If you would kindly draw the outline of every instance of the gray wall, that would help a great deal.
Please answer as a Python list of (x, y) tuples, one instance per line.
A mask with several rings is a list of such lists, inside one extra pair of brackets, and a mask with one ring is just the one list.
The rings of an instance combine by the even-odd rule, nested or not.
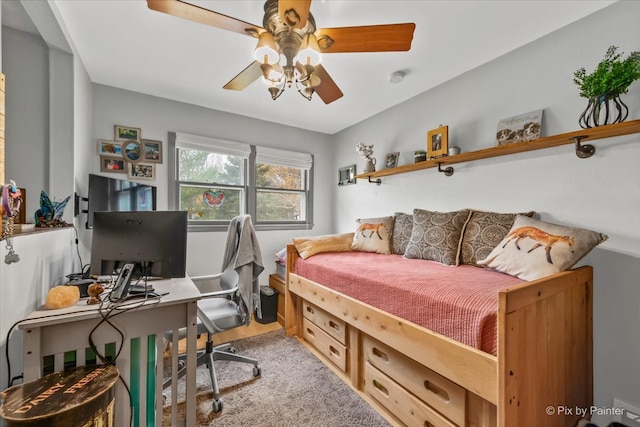
[[(71, 54), (47, 2), (30, 2), (26, 5), (44, 37), (2, 26), (3, 71), (7, 76), (6, 158), (8, 167), (5, 179), (15, 179), (18, 185), (27, 189), (27, 220), (33, 222), (33, 214), (38, 207), (40, 190), (44, 189), (53, 198), (59, 199), (72, 195), (74, 187), (74, 168), (79, 154), (75, 147), (92, 138), (91, 125), (92, 111), (91, 107), (92, 87), (80, 58)], [(63, 229), (17, 237), (14, 241), (15, 252), (20, 256), (20, 262), (11, 264), (0, 263), (0, 350), (3, 355), (8, 346), (14, 375), (21, 373), (21, 333), (15, 330), (6, 343), (5, 338), (12, 324), (25, 317), (43, 303), (50, 287), (63, 283), (67, 274), (78, 271), (83, 263), (76, 249), (76, 237), (73, 229)], [(0, 372), (0, 387), (7, 385), (7, 374), (3, 357)], [(70, 202), (63, 218), (68, 222), (72, 221), (73, 203)], [(5, 252), (4, 243), (0, 259), (4, 259)]]
[[(335, 232), (353, 231), (356, 218), (392, 214), (396, 211), (410, 212), (415, 208), (446, 211), (467, 208), (505, 212), (537, 211), (543, 220), (600, 231), (611, 237), (580, 263), (594, 265), (594, 339), (595, 403), (599, 406), (612, 406), (614, 396), (640, 407), (640, 289), (637, 282), (640, 265), (640, 192), (636, 187), (640, 180), (640, 134), (596, 141), (597, 153), (590, 159), (577, 159), (572, 145), (455, 165), (455, 174), (449, 178), (432, 169), (382, 178), (380, 188), (360, 179), (356, 185), (336, 189), (334, 207)], [(640, 2), (619, 2), (599, 12), (482, 66), (335, 135), (334, 167), (356, 162), (360, 171), (364, 164), (355, 151), (356, 142), (371, 143), (380, 166), (386, 153), (401, 151), (400, 164), (412, 162), (412, 151), (425, 148), (427, 131), (444, 124), (449, 126), (450, 145), (460, 146), (464, 152), (494, 146), (497, 123), (500, 119), (543, 108), (543, 136), (579, 130), (578, 117), (587, 104), (572, 81), (573, 72), (583, 66), (590, 70), (601, 60), (609, 45), (616, 45), (626, 53), (640, 49), (640, 32), (637, 25)], [(640, 118), (640, 82), (635, 82), (624, 99), (630, 107), (630, 119)], [(601, 426), (610, 417), (600, 417)]]
[[(158, 188), (158, 209), (167, 209), (168, 203), (167, 133), (171, 131), (190, 133), (221, 139), (309, 153), (314, 155), (314, 229), (303, 233), (311, 235), (330, 233), (333, 229), (331, 204), (325, 202), (331, 199), (336, 180), (332, 162), (332, 144), (329, 136), (241, 116), (141, 94), (102, 85), (95, 84), (93, 91), (93, 138), (83, 143), (95, 147), (98, 139), (112, 139), (115, 124), (142, 128), (142, 138), (163, 141), (164, 162), (158, 166), (156, 178), (154, 183)], [(220, 267), (226, 232), (193, 232), (188, 235), (188, 260), (187, 271), (192, 275), (212, 273)], [(292, 237), (300, 235), (300, 231), (262, 231), (257, 233), (260, 240), (263, 257), (268, 273), (275, 271), (274, 254), (290, 242)], [(81, 160), (84, 169), (75, 175), (79, 182), (88, 173), (99, 173), (99, 157), (94, 149), (81, 148), (90, 155)], [(82, 230), (82, 244), (89, 248), (89, 233)], [(261, 277), (262, 284), (267, 284), (268, 275), (264, 273)], [(104, 174), (117, 178), (123, 178), (122, 174)], [(80, 191), (83, 196), (87, 193)]]
[[(13, 179), (22, 188), (27, 188), (26, 212), (28, 221), (33, 223), (33, 215), (39, 206), (39, 194), (42, 189), (49, 190), (49, 66), (47, 45), (39, 35), (23, 32), (7, 27), (3, 27), (2, 49), (3, 71), (6, 77), (6, 146), (5, 151), (6, 165), (5, 180)], [(54, 194), (58, 199), (63, 194)]]

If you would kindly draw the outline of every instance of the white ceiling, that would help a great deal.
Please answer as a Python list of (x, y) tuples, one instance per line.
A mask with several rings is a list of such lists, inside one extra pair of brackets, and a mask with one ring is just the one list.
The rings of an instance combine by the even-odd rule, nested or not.
[[(612, 1), (537, 0), (441, 1), (417, 0), (409, 1), (313, 0), (311, 7), (318, 28), (414, 22), (416, 26), (411, 50), (407, 52), (328, 54), (323, 56), (323, 64), (345, 96), (327, 106), (316, 96), (308, 102), (291, 88), (274, 102), (260, 79), (241, 92), (221, 89), (224, 85), (253, 61), (252, 55), (256, 42), (254, 38), (174, 17), (148, 9), (145, 0), (50, 0), (57, 9), (93, 82), (329, 134), (333, 134), (493, 59), (609, 5)], [(199, 1), (193, 0), (195, 4), (262, 27), (263, 0)], [(396, 70), (406, 71), (406, 77), (401, 84), (390, 84), (389, 75)]]

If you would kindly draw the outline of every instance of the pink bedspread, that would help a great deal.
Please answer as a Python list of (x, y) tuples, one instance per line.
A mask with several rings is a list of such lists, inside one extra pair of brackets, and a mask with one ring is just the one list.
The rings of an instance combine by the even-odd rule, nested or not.
[(295, 272), (299, 275), (460, 342), (494, 355), (497, 350), (496, 335), (498, 290), (522, 283), (520, 279), (504, 274), (472, 266), (463, 265), (454, 267), (430, 261), (403, 258), (399, 255), (384, 255), (362, 252), (319, 253), (305, 260), (299, 258), (295, 264)]

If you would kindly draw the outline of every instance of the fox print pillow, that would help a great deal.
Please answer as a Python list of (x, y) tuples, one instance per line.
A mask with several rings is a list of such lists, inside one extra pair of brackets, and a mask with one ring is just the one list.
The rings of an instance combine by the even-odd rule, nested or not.
[(485, 259), (478, 261), (478, 265), (485, 266), (492, 269), (515, 276), (521, 279), (531, 281), (569, 269), (592, 250), (597, 245), (607, 240), (608, 236), (600, 233), (584, 229), (567, 227), (560, 225), (548, 223), (524, 216), (518, 214), (510, 231)]
[(394, 220), (393, 216), (386, 217), (359, 219), (356, 220), (358, 226), (355, 232), (351, 246), (352, 250), (356, 251), (380, 253), (381, 254), (391, 254), (391, 244), (393, 232)]

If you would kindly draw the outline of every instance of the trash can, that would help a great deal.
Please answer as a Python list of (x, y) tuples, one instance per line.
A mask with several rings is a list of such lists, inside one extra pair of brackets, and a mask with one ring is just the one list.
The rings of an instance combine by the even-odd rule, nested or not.
[(115, 397), (114, 387), (120, 373), (114, 365), (99, 365), (78, 368), (65, 372), (54, 373), (33, 381), (6, 389), (0, 395), (2, 402), (0, 409), (0, 418), (9, 426), (35, 426), (42, 427), (59, 426), (114, 427)]
[(277, 321), (278, 292), (274, 289), (268, 286), (261, 286), (260, 291), (260, 298), (262, 315), (261, 319), (256, 316), (255, 320), (259, 323), (265, 324), (270, 323)]

